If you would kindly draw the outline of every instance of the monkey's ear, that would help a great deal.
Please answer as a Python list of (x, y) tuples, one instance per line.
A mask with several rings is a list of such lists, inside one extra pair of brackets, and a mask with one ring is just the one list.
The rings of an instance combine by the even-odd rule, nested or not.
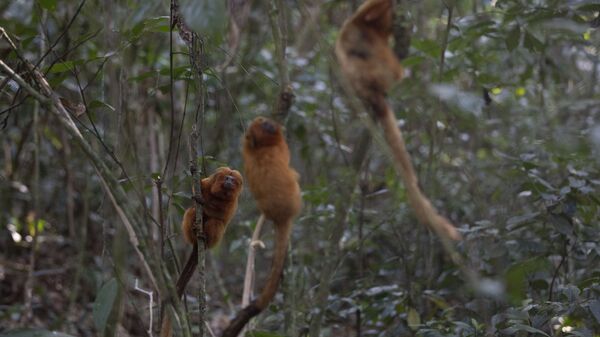
[(240, 172), (236, 170), (232, 170), (232, 175), (239, 181), (242, 186), (244, 181), (243, 178)]

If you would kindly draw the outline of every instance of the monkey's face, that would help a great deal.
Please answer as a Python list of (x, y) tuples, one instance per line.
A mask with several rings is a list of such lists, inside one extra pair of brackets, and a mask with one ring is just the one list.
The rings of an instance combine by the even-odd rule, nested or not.
[(246, 144), (251, 147), (257, 147), (274, 145), (278, 143), (282, 137), (282, 127), (276, 122), (267, 118), (263, 117), (256, 117), (250, 125), (247, 131), (245, 136)]
[(213, 174), (211, 188), (210, 193), (220, 198), (227, 199), (237, 198), (242, 191), (243, 183), (243, 179), (241, 175), (237, 170), (233, 170), (227, 167), (221, 167)]

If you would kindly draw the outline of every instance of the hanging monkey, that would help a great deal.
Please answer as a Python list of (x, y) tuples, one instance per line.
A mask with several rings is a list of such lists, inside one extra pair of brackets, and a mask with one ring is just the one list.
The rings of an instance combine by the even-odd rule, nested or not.
[(403, 70), (398, 60), (389, 45), (389, 37), (392, 32), (393, 12), (393, 0), (366, 0), (357, 10), (343, 25), (336, 43), (335, 52), (345, 79), (349, 82), (353, 92), (369, 106), (383, 127), (384, 135), (392, 151), (397, 168), (405, 183), (410, 203), (420, 221), (428, 226), (444, 239), (459, 240), (461, 236), (453, 225), (445, 218), (439, 215), (428, 199), (423, 193), (418, 185), (418, 180), (393, 111), (385, 99), (386, 93), (394, 83), (402, 78)]
[(259, 208), (266, 218), (271, 220), (274, 224), (275, 234), (275, 245), (272, 265), (268, 279), (259, 297), (238, 313), (223, 333), (222, 337), (233, 337), (237, 336), (250, 319), (264, 310), (269, 304), (276, 294), (284, 267), (287, 249), (293, 221), (300, 211), (301, 207), (301, 199), (298, 173), (289, 166), (290, 156), (289, 149), (284, 137), (281, 126), (272, 120), (262, 117), (257, 117), (250, 125), (243, 139), (243, 148), (244, 172), (249, 188), (257, 203)]

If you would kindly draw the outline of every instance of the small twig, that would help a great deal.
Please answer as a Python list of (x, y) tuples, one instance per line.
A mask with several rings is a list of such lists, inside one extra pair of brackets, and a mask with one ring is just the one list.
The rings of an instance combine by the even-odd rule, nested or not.
[[(250, 299), (252, 295), (255, 278), (255, 259), (258, 246), (264, 250), (265, 246), (260, 240), (261, 231), (265, 220), (264, 214), (261, 214), (258, 220), (254, 231), (248, 247), (248, 252), (246, 268), (245, 272), (244, 283), (241, 308), (246, 308), (250, 303)], [(249, 326), (245, 326), (241, 331), (239, 335), (244, 336), (248, 327)]]
[(138, 280), (136, 277), (135, 282), (135, 284), (134, 289), (148, 296), (149, 298), (149, 324), (148, 329), (147, 331), (150, 337), (154, 336), (153, 335), (152, 326), (153, 328), (153, 291), (148, 291), (138, 287)]
[(216, 337), (215, 333), (214, 332), (211, 328), (209, 324), (205, 320), (205, 326), (211, 337)]
[(243, 292), (242, 301), (242, 306), (243, 308), (249, 305), (251, 296), (255, 273), (254, 272), (256, 249), (257, 245), (264, 249), (264, 244), (261, 246), (259, 242), (261, 232), (265, 219), (265, 217), (262, 213), (258, 220), (250, 242), (249, 243), (247, 261), (245, 273)]
[[(155, 194), (157, 205), (152, 206), (158, 208), (159, 235), (160, 247), (160, 254), (161, 256), (160, 263), (164, 265), (165, 259), (165, 238), (167, 235), (166, 229), (164, 222), (162, 200), (162, 180), (159, 175), (154, 181), (156, 186)], [(159, 298), (158, 302), (159, 322), (160, 327), (163, 318), (164, 312), (164, 298)], [(154, 156), (154, 153), (150, 154)]]
[(173, 24), (175, 13), (176, 1), (172, 0), (170, 8), (170, 18), (171, 22), (169, 36), (169, 79), (170, 91), (169, 95), (170, 111), (170, 125), (169, 138), (168, 149), (165, 164), (162, 175), (166, 176), (168, 167), (170, 162), (173, 143), (173, 138), (175, 127), (175, 113), (174, 82), (173, 57)]
[(158, 219), (160, 228), (160, 249), (161, 259), (164, 260), (165, 256), (165, 250), (164, 250), (166, 234), (166, 227), (164, 223), (163, 209), (162, 204), (162, 180), (160, 176), (155, 179), (155, 183), (158, 196), (157, 200), (159, 217)]

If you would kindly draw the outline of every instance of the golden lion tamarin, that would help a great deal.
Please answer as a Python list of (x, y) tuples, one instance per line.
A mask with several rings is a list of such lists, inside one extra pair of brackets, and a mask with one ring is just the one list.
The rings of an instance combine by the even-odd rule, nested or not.
[[(209, 177), (202, 179), (201, 184), (201, 195), (192, 196), (202, 205), (203, 227), (203, 234), (207, 248), (212, 248), (218, 244), (222, 238), (227, 226), (233, 217), (237, 208), (239, 196), (243, 188), (243, 179), (240, 173), (227, 167), (220, 167)], [(185, 211), (181, 226), (185, 241), (193, 245), (193, 249), (185, 265), (178, 278), (176, 285), (177, 295), (181, 297), (197, 266), (198, 252), (197, 239), (195, 227), (195, 215), (196, 211), (195, 207), (190, 207)], [(170, 317), (166, 316), (163, 321), (160, 335), (163, 337), (170, 337), (172, 334)]]
[(279, 285), (285, 262), (287, 248), (294, 218), (299, 214), (301, 207), (301, 198), (298, 173), (289, 166), (290, 156), (289, 149), (284, 137), (281, 126), (272, 120), (262, 117), (257, 117), (250, 125), (243, 140), (243, 147), (244, 173), (249, 188), (256, 201), (261, 212), (274, 223), (275, 235), (275, 245), (272, 266), (267, 282), (258, 298), (240, 311), (223, 333), (223, 337), (230, 337), (237, 336), (250, 319), (258, 314), (266, 308), (275, 295)]
[(392, 0), (366, 0), (357, 10), (354, 15), (344, 23), (336, 43), (335, 53), (341, 67), (342, 72), (355, 94), (368, 104), (383, 127), (384, 134), (394, 157), (396, 166), (405, 183), (410, 204), (414, 209), (419, 220), (430, 227), (444, 239), (459, 240), (461, 236), (453, 225), (445, 218), (440, 216), (420, 189), (418, 185), (418, 180), (393, 111), (385, 99), (385, 95), (395, 81), (401, 80), (403, 73), (402, 68), (394, 53), (389, 46), (389, 39), (392, 29), (392, 10), (393, 4)]
[[(220, 167), (209, 177), (202, 179), (201, 184), (202, 195), (192, 197), (199, 201), (202, 206), (203, 224), (203, 232), (206, 244), (206, 248), (212, 248), (220, 242), (228, 224), (233, 217), (236, 211), (238, 203), (238, 199), (243, 187), (243, 179), (240, 173), (236, 170), (231, 169), (227, 167)], [(197, 264), (198, 249), (196, 244), (197, 238), (194, 227), (195, 221), (195, 207), (190, 207), (185, 212), (182, 223), (182, 231), (185, 241), (193, 245), (193, 250), (184, 267), (177, 282), (177, 288), (178, 296), (181, 296), (195, 269)]]
[(389, 47), (389, 38), (392, 32), (392, 0), (369, 0), (362, 4), (353, 16), (344, 23), (336, 43), (335, 51), (343, 73), (358, 96), (371, 104), (378, 104), (393, 83), (400, 80), (403, 75), (403, 70), (393, 51)]

